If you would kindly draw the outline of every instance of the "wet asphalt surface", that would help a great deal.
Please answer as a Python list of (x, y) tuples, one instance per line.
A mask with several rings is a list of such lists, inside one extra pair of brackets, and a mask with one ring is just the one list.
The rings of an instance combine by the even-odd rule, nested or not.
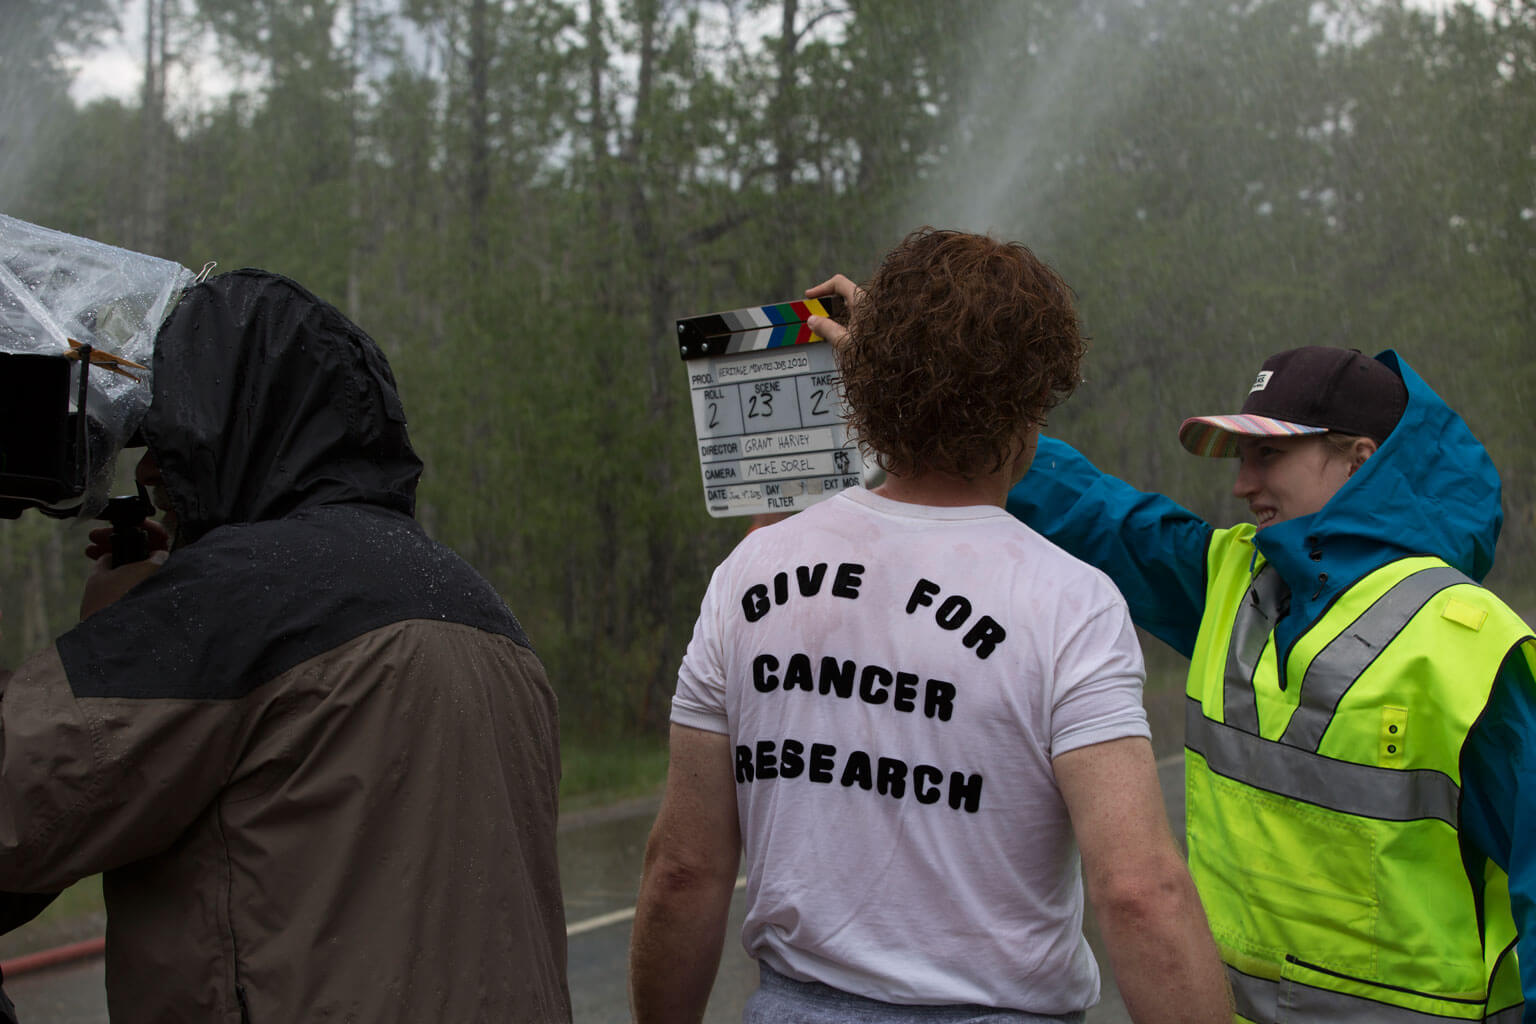
[[(630, 925), (643, 849), (655, 808), (654, 802), (644, 801), (600, 812), (577, 815), (563, 822), (559, 839), (562, 877), (569, 931), (569, 976), (575, 1024), (623, 1024), (629, 1020), (625, 976)], [(106, 1024), (103, 966), (100, 958), (5, 979), (5, 991), (15, 1002), (22, 1024)], [(757, 966), (743, 951), (738, 941), (743, 909), (739, 890), (734, 903), (722, 962), (705, 1019), (708, 1024), (732, 1024), (740, 1020), (742, 1005), (757, 985)], [(1174, 835), (1182, 835), (1184, 819), (1181, 757), (1175, 755), (1159, 761), (1159, 774)], [(1111, 977), (1105, 976), (1101, 1002), (1087, 1013), (1088, 1024), (1124, 1024), (1129, 1020)], [(1103, 968), (1105, 959), (1092, 930), (1088, 935)]]

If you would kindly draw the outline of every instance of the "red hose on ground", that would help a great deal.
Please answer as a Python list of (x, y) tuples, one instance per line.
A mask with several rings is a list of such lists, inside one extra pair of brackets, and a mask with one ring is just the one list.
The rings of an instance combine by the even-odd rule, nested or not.
[(0, 961), (0, 972), (6, 980), (29, 972), (101, 955), (105, 945), (104, 936), (91, 939)]

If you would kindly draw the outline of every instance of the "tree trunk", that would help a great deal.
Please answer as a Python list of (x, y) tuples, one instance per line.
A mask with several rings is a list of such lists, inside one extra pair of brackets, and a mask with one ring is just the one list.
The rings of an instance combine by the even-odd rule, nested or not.
[(347, 104), (348, 132), (348, 183), (347, 233), (345, 283), (346, 313), (356, 321), (367, 319), (362, 308), (361, 277), (360, 226), (363, 222), (362, 197), (363, 190), (362, 175), (360, 109), (362, 104), (360, 81), (364, 64), (362, 18), (362, 0), (350, 0), (350, 43), (348, 57), (349, 74)]
[(488, 25), (488, 0), (472, 0), (470, 11), (468, 72), (469, 78), (468, 109), (469, 132), (468, 145), (467, 209), (470, 237), (470, 261), (477, 279), (486, 271), (489, 239), (487, 216), (490, 192), (489, 75), (492, 47)]
[[(792, 200), (793, 177), (798, 151), (795, 140), (800, 129), (794, 119), (794, 96), (798, 39), (795, 26), (798, 12), (798, 0), (783, 0), (780, 35), (776, 54), (777, 86), (772, 106), (772, 133), (775, 151), (773, 179), (777, 217), (781, 223), (801, 223)], [(787, 299), (796, 293), (795, 284), (796, 269), (792, 248), (785, 246), (777, 269), (773, 291), (775, 300)]]
[(165, 248), (168, 183), (168, 154), (169, 134), (166, 123), (166, 73), (169, 56), (167, 36), (170, 0), (145, 0), (144, 73), (141, 100), (141, 162), (143, 184), (140, 227), (134, 244), (151, 254), (162, 254)]

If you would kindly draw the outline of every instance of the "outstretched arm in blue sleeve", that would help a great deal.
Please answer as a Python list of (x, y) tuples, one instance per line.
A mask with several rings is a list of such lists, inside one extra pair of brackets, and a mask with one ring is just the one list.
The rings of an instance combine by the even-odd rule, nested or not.
[(1512, 651), (1501, 672), (1487, 710), (1470, 735), (1463, 763), (1462, 829), (1472, 846), (1508, 872), (1512, 913), (1520, 934), (1517, 949), (1528, 1020), (1536, 1000), (1536, 641), (1527, 641)]
[(1214, 529), (1198, 516), (1161, 494), (1139, 491), (1115, 477), (1101, 472), (1085, 457), (1063, 441), (1042, 437), (1029, 474), (1008, 493), (1007, 511), (1063, 549), (1107, 573), (1126, 597), (1134, 622), (1187, 657), (1193, 649), (1204, 606), (1207, 548)]

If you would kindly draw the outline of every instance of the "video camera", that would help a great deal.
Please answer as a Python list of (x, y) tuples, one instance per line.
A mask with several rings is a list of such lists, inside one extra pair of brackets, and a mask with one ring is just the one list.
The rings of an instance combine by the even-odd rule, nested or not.
[(133, 524), (149, 512), (141, 494), (108, 506), (118, 453), (130, 444), (151, 399), (150, 364), (155, 335), (181, 293), (195, 281), (192, 273), (178, 264), (44, 228), (0, 215), (0, 518), (16, 518), (29, 508), (51, 517), (96, 516), (107, 510), (114, 522), (143, 507)]
[[(71, 410), (72, 366), (64, 357), (27, 353), (0, 352), (0, 517), (15, 519), (27, 508), (57, 506), (83, 494), (86, 487), (85, 453), (90, 449), (88, 419)], [(83, 386), (77, 391), (76, 408), (84, 408), (87, 391)], [(80, 384), (87, 384), (88, 370), (81, 369)]]

